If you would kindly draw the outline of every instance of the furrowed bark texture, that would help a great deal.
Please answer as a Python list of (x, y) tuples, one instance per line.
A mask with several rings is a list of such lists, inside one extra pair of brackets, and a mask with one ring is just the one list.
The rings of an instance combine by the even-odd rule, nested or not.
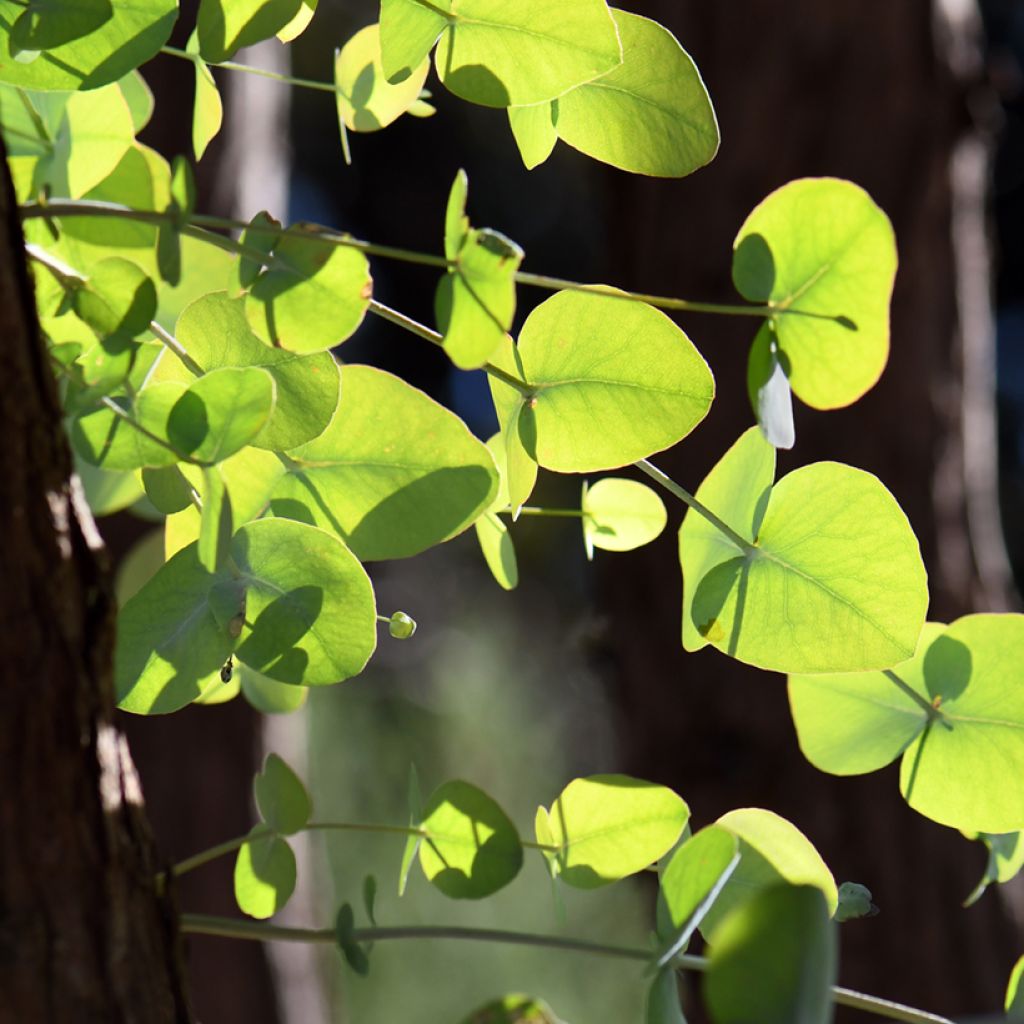
[(0, 527), (0, 840), (0, 1023), (18, 1024), (183, 1024), (190, 1019), (184, 993), (172, 903), (158, 892), (154, 879), (160, 868), (144, 814), (139, 783), (124, 739), (113, 724), (112, 662), (115, 609), (95, 528), (74, 477), (51, 366), (41, 340), (10, 179), (3, 161), (0, 202), (0, 418), (2, 425)]
[[(874, 471), (896, 495), (921, 540), (932, 597), (930, 617), (944, 622), (970, 611), (1003, 610), (1012, 603), (994, 508), (993, 403), (985, 225), (984, 93), (967, 21), (973, 5), (907, 0), (897, 3), (743, 0), (720, 4), (650, 0), (636, 9), (668, 25), (697, 60), (722, 122), (722, 150), (710, 167), (679, 183), (616, 177), (608, 182), (617, 226), (612, 281), (649, 291), (728, 301), (732, 240), (747, 214), (766, 194), (793, 178), (820, 175), (846, 176), (866, 188), (893, 219), (900, 257), (893, 308), (891, 361), (879, 384), (851, 408), (823, 414), (798, 406), (796, 450), (780, 454), (780, 476), (800, 464), (830, 458)], [(854, 879), (871, 887), (882, 916), (842, 926), (842, 983), (947, 1014), (995, 1012), (1019, 946), (1016, 928), (996, 889), (967, 911), (959, 906), (984, 869), (984, 849), (912, 812), (899, 797), (895, 768), (853, 780), (819, 774), (800, 756), (781, 677), (745, 668), (711, 649), (690, 656), (679, 648), (679, 573), (675, 534), (671, 530), (658, 543), (604, 569), (603, 602), (609, 614), (608, 654), (620, 687), (620, 720), (628, 737), (631, 771), (672, 785), (687, 797), (699, 825), (736, 806), (763, 805), (791, 818), (819, 848), (839, 880)], [(692, 488), (753, 419), (746, 396), (746, 359), (755, 326), (746, 321), (693, 317), (680, 320), (715, 370), (719, 396), (706, 422), (671, 455), (654, 459), (686, 487)]]

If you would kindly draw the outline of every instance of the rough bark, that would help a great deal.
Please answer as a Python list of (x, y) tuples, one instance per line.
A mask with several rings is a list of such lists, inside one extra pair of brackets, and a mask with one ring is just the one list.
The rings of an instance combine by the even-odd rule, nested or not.
[(115, 613), (100, 541), (72, 471), (52, 369), (40, 337), (13, 194), (4, 161), (0, 186), (0, 418), (5, 438), (0, 450), (2, 567), (0, 606), (0, 861), (0, 1021), (39, 1024), (182, 1024), (190, 1019), (184, 993), (173, 902), (155, 883), (161, 866), (146, 822), (139, 785), (126, 743), (113, 721), (112, 661)]
[[(722, 5), (650, 0), (640, 10), (671, 27), (700, 65), (720, 117), (724, 144), (713, 166), (678, 184), (615, 176), (609, 183), (618, 260), (611, 279), (626, 286), (695, 298), (728, 300), (731, 240), (748, 211), (770, 191), (790, 179), (811, 175), (847, 176), (867, 188), (894, 220), (901, 261), (893, 307), (893, 347), (889, 366), (879, 385), (851, 409), (826, 414), (798, 408), (796, 450), (780, 459), (780, 473), (819, 458), (845, 461), (877, 473), (896, 495), (917, 531), (930, 575), (933, 619), (1004, 607), (1009, 599), (1004, 560), (993, 554), (992, 474), (978, 481), (994, 399), (983, 383), (992, 349), (986, 307), (982, 171), (969, 163), (981, 143), (971, 112), (978, 108), (965, 25), (944, 22), (939, 36), (930, 0), (895, 3), (742, 0)], [(907, 809), (898, 796), (894, 769), (853, 781), (817, 774), (801, 757), (788, 713), (783, 680), (733, 663), (715, 651), (685, 656), (679, 645), (679, 573), (673, 533), (629, 560), (607, 565), (603, 590), (611, 628), (608, 644), (633, 771), (673, 785), (688, 797), (700, 824), (741, 804), (767, 806), (793, 819), (819, 847), (839, 878), (862, 881), (874, 891), (883, 916), (843, 927), (842, 981), (946, 1013), (996, 1009), (1017, 948), (1012, 921), (995, 893), (967, 912), (958, 906), (983, 870), (983, 851)], [(746, 400), (745, 370), (750, 324), (694, 318), (683, 323), (715, 369), (719, 397), (707, 421), (675, 453), (657, 460), (685, 486), (692, 487), (752, 419)], [(974, 247), (974, 258), (957, 258), (954, 229)]]

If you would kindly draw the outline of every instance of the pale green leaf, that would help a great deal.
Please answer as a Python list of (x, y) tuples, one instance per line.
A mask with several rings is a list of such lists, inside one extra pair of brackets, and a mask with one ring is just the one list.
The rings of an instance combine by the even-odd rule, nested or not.
[(234, 893), (239, 909), (250, 916), (259, 919), (269, 918), (284, 907), (294, 891), (297, 873), (295, 856), (287, 841), (276, 836), (251, 837), (239, 848), (234, 871)]
[(192, 499), (192, 487), (176, 465), (155, 468), (143, 468), (141, 475), (146, 495), (156, 509), (165, 514), (172, 514), (190, 506)]
[(10, 43), (12, 55), (19, 51), (40, 51), (53, 49), (88, 35), (100, 28), (114, 16), (110, 0), (26, 0), (26, 6), (10, 27)]
[(733, 278), (738, 291), (751, 302), (770, 303), (780, 310), (771, 320), (793, 392), (805, 403), (819, 409), (839, 408), (855, 401), (875, 384), (887, 363), (889, 347), (889, 311), (897, 260), (893, 229), (884, 212), (856, 185), (839, 179), (825, 178), (793, 181), (769, 195), (748, 217), (734, 241)]
[(253, 330), (262, 338), (285, 349), (304, 354), (332, 348), (349, 338), (363, 320), (372, 292), (372, 283), (366, 258), (359, 250), (313, 237), (303, 237), (294, 227), (291, 234), (285, 234), (274, 248), (275, 265), (257, 279), (245, 300), (246, 315)]
[(988, 859), (984, 874), (975, 888), (963, 903), (965, 907), (971, 906), (981, 897), (992, 882), (1004, 883), (1016, 877), (1024, 867), (1024, 833), (1017, 832), (998, 834), (979, 833), (974, 838), (984, 843), (988, 851)]
[(213, 75), (206, 63), (201, 58), (195, 58), (195, 90), (192, 126), (192, 143), (196, 162), (200, 161), (210, 143), (221, 130), (223, 118), (223, 106), (219, 90)]
[(241, 449), (259, 435), (273, 410), (275, 391), (274, 379), (267, 370), (256, 367), (214, 369), (196, 379), (177, 400), (167, 419), (167, 435), (176, 449), (198, 462), (210, 464), (220, 462)]
[(200, 51), (204, 60), (215, 63), (230, 59), (237, 50), (271, 37), (291, 23), (300, 10), (303, 0), (201, 0), (197, 22)]
[(409, 76), (428, 55), (447, 23), (446, 16), (413, 0), (381, 0), (380, 27), (380, 36), (382, 67), (389, 82), (400, 82)]
[(447, 13), (447, 30), (442, 34), (434, 57), (438, 75), (449, 90), (469, 101), (495, 107), (532, 104), (555, 98), (575, 86), (605, 74), (622, 62), (622, 52), (616, 27), (604, 0), (563, 0), (555, 5), (546, 0), (518, 0), (513, 5), (502, 0), (439, 0), (434, 6)]
[(684, 582), (683, 646), (694, 651), (709, 643), (738, 660), (770, 670), (810, 673), (855, 671), (892, 666), (914, 654), (928, 603), (926, 576), (916, 537), (895, 499), (872, 474), (829, 461), (799, 468), (771, 487), (775, 453), (756, 428), (750, 428), (725, 454), (697, 491), (697, 499), (754, 546), (745, 552), (694, 510), (688, 510), (678, 537)]
[[(253, 334), (248, 325), (242, 300), (232, 300), (222, 291), (202, 296), (184, 310), (177, 323), (177, 338), (196, 362), (207, 372), (228, 367), (260, 367), (272, 376), (275, 386), (275, 403), (269, 420), (251, 443), (270, 449), (289, 450), (312, 440), (323, 433), (337, 409), (341, 385), (338, 366), (329, 352), (317, 353), (303, 356), (270, 347)], [(154, 373), (154, 380), (192, 380), (192, 375), (171, 352), (166, 352)]]
[(155, 107), (155, 98), (146, 80), (138, 70), (133, 70), (119, 80), (118, 85), (130, 110), (134, 130), (136, 134), (146, 127), (152, 117)]
[(599, 480), (591, 487), (584, 483), (582, 498), (582, 526), (588, 559), (592, 558), (594, 547), (611, 551), (629, 551), (649, 543), (661, 534), (667, 522), (667, 514), (663, 501), (652, 489), (637, 481), (608, 477)]
[(129, 472), (110, 471), (99, 468), (76, 458), (75, 470), (81, 480), (87, 501), (94, 516), (99, 517), (112, 514), (130, 506), (142, 495), (143, 491), (134, 475)]
[(519, 872), (523, 859), (522, 847), (515, 827), (495, 801), (477, 787), (463, 781), (451, 781), (440, 786), (429, 798), (420, 824), (425, 834), (419, 848), (420, 863), (427, 879), (448, 897), (459, 899), (479, 899), (490, 895), (507, 885)]
[(533, 449), (540, 466), (560, 472), (585, 472), (618, 468), (676, 444), (697, 425), (709, 409), (714, 393), (714, 383), (708, 366), (683, 332), (665, 315), (651, 306), (617, 297), (611, 288), (608, 295), (570, 291), (559, 292), (534, 309), (523, 326), (517, 351), (506, 345), (492, 355), (492, 362), (527, 382), (533, 394), (528, 398), (492, 377), (490, 383), (501, 423), (506, 426), (521, 407), (530, 410), (526, 439), (535, 438)]
[(220, 669), (235, 646), (236, 640), (217, 620), (209, 604), (209, 591), (218, 578), (201, 567), (196, 546), (192, 545), (177, 553), (124, 605), (119, 614), (115, 658), (115, 686), (120, 709), (143, 714), (157, 714), (178, 710), (199, 696), (205, 684), (218, 677)]
[(1004, 1007), (1007, 1017), (1011, 1020), (1024, 1020), (1024, 986), (1021, 985), (1021, 981), (1024, 976), (1024, 955), (1015, 964), (1011, 972), (1004, 1001)]
[(758, 894), (723, 921), (711, 938), (710, 961), (704, 979), (705, 1000), (715, 1024), (826, 1024), (832, 1020), (832, 991), (837, 965), (837, 942), (822, 894), (812, 887), (776, 885)]
[(134, 543), (117, 568), (115, 579), (115, 593), (119, 607), (123, 605), (132, 597), (151, 579), (164, 563), (162, 539), (162, 534), (159, 528), (146, 533)]
[(381, 62), (379, 26), (373, 23), (354, 35), (335, 56), (334, 71), (337, 99), (338, 116), (349, 130), (361, 132), (373, 132), (388, 126), (404, 113), (418, 98), (429, 71), (429, 62), (425, 57), (410, 75), (397, 84), (391, 85), (385, 76)]
[(527, 106), (508, 107), (508, 115), (511, 129), (524, 164), (529, 170), (545, 162), (553, 150), (558, 138), (554, 122), (554, 111), (551, 101)]
[(233, 265), (230, 284), (228, 291), (232, 298), (240, 296), (254, 283), (266, 264), (270, 264), (270, 254), (280, 239), (282, 231), (282, 225), (266, 211), (261, 211), (252, 218), (240, 237), (240, 244), (250, 251), (262, 254), (263, 259), (258, 259), (251, 255), (239, 254)]
[[(31, 89), (54, 90), (92, 90), (116, 81), (153, 57), (167, 41), (178, 14), (178, 0), (118, 0), (109, 4), (113, 14), (86, 34), (52, 47), (47, 47), (30, 64), (8, 59), (0, 65), (0, 80)], [(80, 8), (78, 0), (55, 1), (51, 21), (58, 32), (68, 32), (62, 25)], [(0, 22), (10, 26), (26, 11), (24, 5), (13, 0), (0, 0)], [(89, 7), (98, 9), (95, 0), (90, 0)]]
[(745, 903), (761, 891), (782, 882), (816, 887), (822, 893), (829, 913), (834, 913), (838, 903), (838, 892), (833, 876), (817, 851), (804, 834), (789, 821), (770, 811), (757, 808), (744, 808), (729, 812), (718, 819), (716, 826), (733, 834), (739, 842), (740, 862), (712, 905), (707, 911), (700, 925), (701, 933), (708, 937), (731, 910)]
[(312, 522), (339, 535), (361, 559), (407, 558), (462, 532), (490, 505), (497, 491), (498, 479), (493, 459), (487, 449), (456, 416), (398, 378), (375, 368), (347, 365), (342, 370), (344, 397), (328, 429), (319, 438), (289, 453), (293, 464), (273, 492), (272, 508), (275, 514)]
[(506, 590), (513, 590), (518, 585), (518, 567), (514, 545), (506, 525), (497, 515), (491, 512), (487, 512), (474, 522), (477, 538), (486, 562), (491, 573), (500, 586)]
[(265, 519), (247, 524), (235, 533), (230, 550), (238, 573), (215, 596), (223, 619), (244, 600), (245, 620), (235, 657), (264, 675), (281, 682), (311, 686), (333, 684), (361, 673), (376, 646), (376, 610), (371, 582), (357, 559), (335, 536), (311, 526), (282, 519)]
[(133, 338), (147, 329), (156, 312), (157, 298), (155, 285), (136, 264), (123, 258), (115, 257), (97, 263), (81, 287), (76, 288), (73, 294), (73, 307), (77, 315), (94, 329), (100, 338), (107, 339), (115, 335), (125, 338)]
[(605, 75), (571, 90), (555, 102), (553, 119), (556, 136), (587, 155), (630, 172), (663, 177), (683, 177), (712, 161), (719, 147), (718, 124), (708, 93), (693, 61), (667, 29), (652, 20), (625, 11), (613, 10), (623, 49), (623, 62)]
[(291, 21), (279, 30), (276, 35), (279, 40), (284, 43), (290, 42), (303, 33), (310, 23), (317, 8), (318, 0), (302, 0), (301, 6)]
[[(790, 707), (801, 751), (817, 769), (837, 775), (855, 775), (879, 770), (895, 760), (924, 729), (928, 720), (927, 711), (909, 696), (885, 672), (791, 675), (788, 682)], [(936, 623), (926, 623), (920, 635), (917, 655), (887, 671), (916, 691), (924, 694), (924, 653), (946, 627)]]
[(623, 775), (597, 775), (573, 780), (557, 798), (547, 814), (554, 845), (558, 847), (556, 861), (561, 879), (568, 884), (581, 889), (597, 888), (641, 870), (662, 857), (677, 841), (689, 817), (688, 805), (670, 789)]
[(681, 1005), (677, 978), (675, 970), (668, 968), (659, 971), (651, 983), (646, 1000), (644, 1024), (686, 1024)]
[(266, 756), (262, 770), (256, 774), (253, 782), (255, 803), (262, 819), (278, 835), (291, 835), (303, 829), (309, 820), (312, 810), (311, 800), (302, 782), (284, 760), (273, 752)]

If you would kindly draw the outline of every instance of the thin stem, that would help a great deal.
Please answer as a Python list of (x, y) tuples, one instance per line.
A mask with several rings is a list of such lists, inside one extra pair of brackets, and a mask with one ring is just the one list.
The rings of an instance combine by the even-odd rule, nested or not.
[[(369, 306), (370, 312), (437, 346), (443, 346), (443, 335), (431, 329), (402, 313), (372, 299)], [(532, 396), (533, 390), (527, 382), (490, 363), (485, 363), (481, 368), (489, 375), (502, 381), (524, 396)]]
[(174, 353), (188, 370), (196, 376), (202, 376), (205, 371), (192, 357), (176, 338), (155, 321), (151, 321), (149, 325), (150, 330), (170, 351)]
[[(522, 506), (519, 510), (518, 515), (531, 516), (577, 518), (583, 518), (586, 513), (581, 509), (569, 509)], [(502, 511), (509, 515), (513, 515), (513, 510), (511, 508), (502, 510)]]
[[(610, 286), (586, 284), (550, 276), (519, 271), (514, 276), (518, 283), (554, 291), (569, 290), (592, 293), (625, 300), (644, 303), (658, 308), (686, 312), (756, 317), (760, 318), (788, 315), (845, 323), (843, 317), (780, 306), (775, 304), (753, 305), (708, 303), (616, 289)], [(175, 221), (175, 215), (168, 212), (139, 210), (103, 201), (63, 199), (57, 202), (24, 204), (21, 208), (22, 218), (80, 216), (121, 217), (159, 224)], [(344, 233), (322, 230), (312, 234), (306, 229), (285, 228), (281, 235), (298, 235), (312, 237), (336, 245), (358, 249), (370, 255), (444, 269), (454, 268), (455, 262), (442, 257), (397, 247), (379, 245), (356, 239)], [(248, 224), (236, 219), (192, 213), (182, 231), (187, 234), (189, 226), (222, 230), (242, 231)], [(212, 236), (203, 236), (205, 241), (212, 241)]]
[[(402, 926), (355, 929), (351, 937), (358, 942), (373, 942), (408, 939), (446, 939), (496, 943), (558, 949), (648, 963), (652, 958), (652, 952), (645, 948), (604, 944), (581, 939), (514, 931), (453, 926)], [(209, 915), (183, 914), (179, 920), (182, 933), (200, 934), (259, 941), (283, 941), (334, 944), (338, 940), (334, 929), (313, 929), (285, 927), (258, 922), (225, 918)], [(834, 985), (831, 991), (834, 1002), (893, 1020), (916, 1024), (954, 1024), (949, 1019), (897, 1003)], [(707, 958), (688, 954), (681, 954), (671, 961), (676, 969), (706, 972), (711, 964)]]
[(748, 556), (754, 557), (759, 554), (758, 548), (744, 538), (694, 497), (646, 459), (635, 462), (635, 466), (692, 509), (722, 533), (736, 546)]
[(326, 92), (347, 97), (348, 94), (336, 86), (328, 83), (301, 78), (231, 61), (213, 62), (205, 62), (201, 56), (191, 54), (186, 51), (170, 46), (163, 46), (160, 53), (193, 62), (202, 61), (215, 67), (257, 75), (286, 84), (314, 90)]
[[(941, 710), (916, 691), (892, 670), (887, 669), (882, 672), (902, 692), (924, 710), (930, 720), (937, 719), (941, 720), (946, 717)], [(946, 727), (950, 728), (949, 723), (945, 722)]]

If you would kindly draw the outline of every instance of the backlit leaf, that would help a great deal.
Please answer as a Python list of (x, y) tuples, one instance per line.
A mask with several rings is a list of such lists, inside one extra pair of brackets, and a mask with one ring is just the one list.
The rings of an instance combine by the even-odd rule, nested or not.
[(309, 820), (312, 810), (310, 798), (304, 785), (292, 770), (277, 754), (267, 754), (262, 770), (255, 775), (253, 784), (255, 802), (263, 821), (279, 835), (291, 835), (303, 829)]
[(204, 60), (215, 63), (230, 59), (238, 49), (270, 38), (290, 23), (300, 11), (302, 0), (201, 0), (197, 22), (200, 51)]
[(234, 869), (234, 892), (239, 909), (250, 916), (259, 919), (268, 918), (284, 907), (294, 891), (297, 873), (295, 856), (287, 841), (276, 836), (251, 837), (239, 848)]
[(592, 558), (594, 547), (611, 551), (628, 551), (649, 543), (661, 534), (667, 521), (667, 512), (659, 495), (641, 482), (620, 478), (607, 477), (599, 480), (592, 486), (584, 485), (581, 504), (583, 513), (582, 524), (588, 559)]

